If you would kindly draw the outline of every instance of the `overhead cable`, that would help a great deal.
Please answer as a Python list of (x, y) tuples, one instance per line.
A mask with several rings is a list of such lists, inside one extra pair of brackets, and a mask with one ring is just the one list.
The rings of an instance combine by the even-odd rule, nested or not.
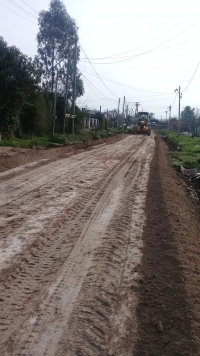
[[(88, 60), (89, 62), (94, 71), (98, 77), (99, 79), (106, 88), (113, 96), (118, 97), (113, 93), (112, 92), (105, 84), (101, 78), (92, 64), (89, 59)], [(84, 50), (82, 46), (81, 47), (81, 48), (86, 57), (87, 58), (88, 58)]]
[[(105, 79), (109, 81), (120, 85), (123, 86), (133, 89), (140, 91), (153, 93), (158, 94), (166, 95), (167, 94), (172, 94), (172, 92), (160, 92), (147, 90), (134, 87), (121, 83), (111, 79), (99, 74), (98, 76), (100, 76)], [(96, 77), (96, 75), (92, 73), (87, 72), (85, 71), (86, 73)]]
[(24, 19), (27, 21), (28, 21), (33, 24), (37, 26), (38, 26), (38, 24), (28, 19), (21, 15), (9, 8), (5, 5), (1, 3), (0, 4), (0, 5), (4, 7), (11, 12)]
[(7, 0), (8, 3), (18, 9), (22, 12), (29, 16), (30, 16), (35, 19), (37, 20), (37, 17), (25, 9), (21, 6), (17, 4), (14, 0)]
[[(172, 40), (188, 30), (194, 26), (198, 23), (200, 22), (200, 20), (197, 21), (192, 25), (188, 27), (184, 30), (180, 32), (166, 41), (164, 41), (164, 42), (149, 50), (133, 56), (131, 58), (125, 59), (122, 60), (109, 63), (110, 62), (105, 63), (99, 62), (91, 62), (94, 64), (100, 64), (107, 65), (119, 63), (131, 60), (139, 56), (141, 56), (145, 54), (149, 53), (154, 50), (166, 43), (170, 42)], [(89, 62), (89, 59), (86, 55), (86, 58)]]
[(190, 81), (187, 86), (182, 92), (182, 93), (185, 92), (191, 83), (199, 67), (200, 63), (200, 62), (199, 62), (195, 71)]
[(87, 77), (84, 77), (86, 76), (81, 73), (85, 80), (90, 83), (90, 85), (104, 97), (104, 98), (110, 100), (100, 91), (98, 90), (100, 89), (98, 89), (91, 83)]

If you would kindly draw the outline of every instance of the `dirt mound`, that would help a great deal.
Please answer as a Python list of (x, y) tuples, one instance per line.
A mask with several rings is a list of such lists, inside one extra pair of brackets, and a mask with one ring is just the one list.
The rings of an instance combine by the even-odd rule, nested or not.
[(142, 277), (140, 291), (140, 300), (137, 313), (139, 322), (138, 341), (134, 354), (140, 356), (175, 355), (200, 355), (199, 345), (200, 289), (200, 268), (199, 261), (200, 245), (199, 232), (200, 224), (193, 203), (186, 193), (184, 185), (178, 178), (176, 173), (170, 166), (165, 145), (161, 138), (157, 137), (156, 152), (152, 161), (146, 206), (147, 222), (144, 231), (144, 246), (141, 270)]

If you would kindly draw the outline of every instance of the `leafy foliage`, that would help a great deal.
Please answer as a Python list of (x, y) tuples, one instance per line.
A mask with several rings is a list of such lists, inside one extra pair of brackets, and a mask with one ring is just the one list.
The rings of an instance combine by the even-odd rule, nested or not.
[(25, 55), (20, 52), (20, 50), (13, 46), (8, 48), (7, 44), (1, 36), (0, 38), (0, 132), (5, 131), (10, 132), (16, 130), (19, 126), (20, 122), (19, 120), (20, 114), (24, 105), (32, 94), (32, 93), (36, 91), (38, 82), (39, 80), (38, 73), (31, 59)]
[(34, 93), (25, 104), (20, 115), (20, 121), (23, 131), (24, 135), (35, 134), (40, 135), (44, 133), (48, 133), (51, 127), (52, 117), (52, 105), (49, 96), (44, 93), (38, 91), (38, 92)]
[(190, 106), (186, 106), (182, 112), (181, 113), (181, 119), (185, 121), (189, 121), (192, 122), (195, 118), (195, 112), (194, 114), (195, 109), (193, 107), (193, 110)]
[[(42, 11), (39, 16), (39, 32), (37, 36), (38, 44), (38, 53), (35, 59), (37, 66), (41, 71), (43, 82), (43, 86), (49, 91), (53, 92), (57, 74), (58, 76), (58, 91), (64, 95), (68, 64), (68, 60), (70, 61), (69, 66), (69, 85), (68, 98), (72, 98), (73, 56), (73, 51), (69, 49), (74, 46), (75, 38), (78, 38), (77, 32), (79, 31), (75, 21), (68, 14), (64, 5), (61, 0), (51, 0), (49, 11)], [(77, 68), (77, 96), (83, 95), (84, 91), (83, 82)], [(80, 56), (80, 48), (78, 48), (78, 61)]]

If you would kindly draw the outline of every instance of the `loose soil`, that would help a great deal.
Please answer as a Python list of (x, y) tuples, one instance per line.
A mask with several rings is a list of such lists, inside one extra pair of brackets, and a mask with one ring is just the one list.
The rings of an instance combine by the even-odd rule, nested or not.
[(30, 163), (36, 161), (43, 160), (42, 162), (38, 162), (38, 164), (45, 164), (45, 159), (47, 163), (51, 160), (55, 160), (60, 158), (64, 158), (72, 154), (75, 154), (79, 152), (84, 149), (88, 149), (102, 144), (111, 143), (117, 142), (127, 136), (126, 134), (118, 134), (120, 135), (113, 136), (106, 138), (102, 138), (94, 141), (90, 140), (84, 143), (74, 144), (73, 145), (56, 148), (52, 148), (46, 149), (42, 148), (36, 149), (25, 149), (6, 147), (0, 147), (0, 172), (5, 172), (6, 170)]
[(200, 355), (200, 236), (199, 209), (192, 200), (185, 183), (179, 179), (178, 174), (170, 166), (167, 154), (167, 148), (161, 138), (157, 136), (155, 156), (152, 160), (146, 205), (146, 213), (147, 219), (143, 235), (144, 246), (143, 255), (140, 271), (141, 275), (139, 302), (137, 314), (139, 324), (138, 329), (138, 340), (135, 350), (135, 356), (180, 355)]
[[(52, 161), (40, 166), (26, 165), (1, 173), (2, 180), (0, 184), (1, 207), (0, 222), (1, 227), (0, 250), (0, 346), (2, 356), (28, 356), (101, 355), (132, 356), (133, 347), (137, 332), (136, 309), (138, 301), (138, 283), (139, 275), (136, 270), (142, 256), (142, 233), (145, 222), (145, 204), (151, 159), (154, 151), (155, 141), (153, 137), (135, 137), (130, 135), (119, 141), (95, 147), (90, 150), (83, 150), (75, 155)], [(20, 175), (15, 171), (20, 169)]]
[(1, 158), (5, 169), (0, 175), (0, 333), (0, 352), (2, 356), (140, 356), (168, 356), (181, 355), (200, 356), (200, 237), (199, 208), (192, 200), (187, 186), (169, 164), (165, 143), (158, 137), (154, 138), (153, 133), (151, 137), (135, 136), (113, 137), (108, 140), (96, 141), (98, 147), (66, 147), (44, 151), (22, 150), (10, 150)]

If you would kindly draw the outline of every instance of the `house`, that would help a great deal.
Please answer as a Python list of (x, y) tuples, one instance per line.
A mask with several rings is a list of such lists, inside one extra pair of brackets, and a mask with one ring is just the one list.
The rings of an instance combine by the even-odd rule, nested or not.
[[(180, 120), (180, 131), (188, 132), (191, 131), (190, 125), (191, 124), (187, 121)], [(173, 119), (169, 121), (169, 129), (171, 130), (178, 131), (179, 124), (179, 120), (173, 120)]]

